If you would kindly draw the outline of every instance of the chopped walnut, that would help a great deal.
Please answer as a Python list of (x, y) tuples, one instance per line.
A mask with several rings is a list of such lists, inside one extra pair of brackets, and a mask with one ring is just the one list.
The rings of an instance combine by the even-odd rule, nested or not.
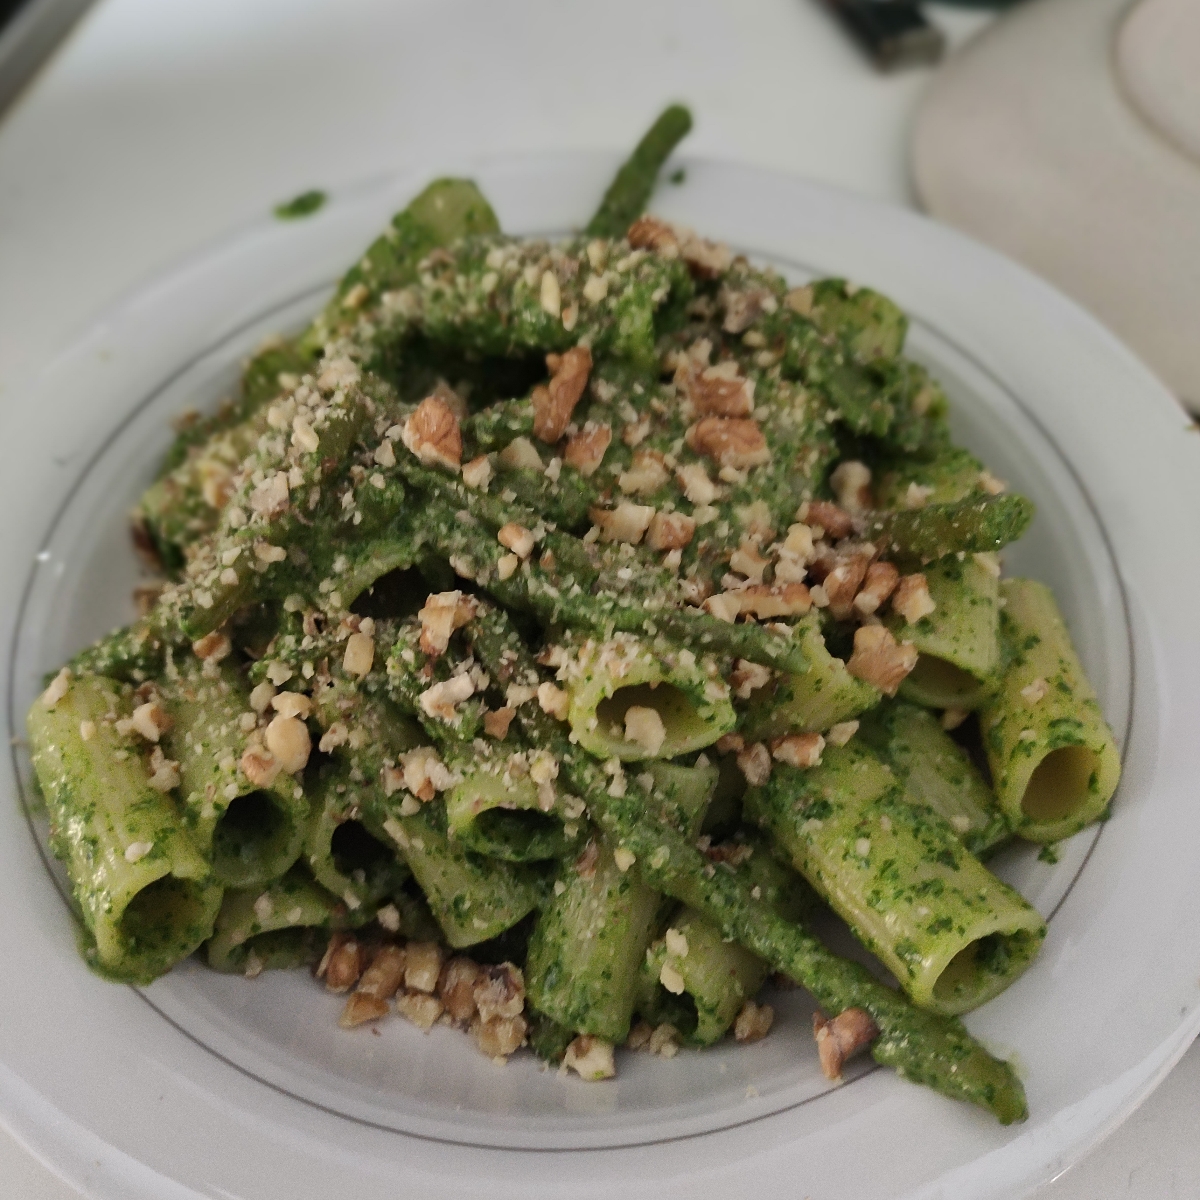
[(362, 632), (354, 632), (347, 640), (343, 661), (343, 670), (348, 674), (362, 678), (369, 674), (373, 666), (375, 646), (374, 638)]
[(387, 1000), (357, 990), (349, 996), (339, 1020), (339, 1026), (346, 1029), (354, 1028), (362, 1024), (377, 1020), (389, 1014), (390, 1006)]
[(255, 487), (249, 496), (249, 507), (255, 513), (267, 519), (272, 519), (282, 514), (289, 507), (289, 486), (287, 473), (281, 471), (273, 474)]
[(40, 701), (45, 708), (52, 709), (67, 695), (73, 675), (71, 668), (63, 667), (52, 680), (40, 697)]
[(528, 438), (517, 437), (499, 452), (498, 459), (501, 465), (508, 469), (525, 469), (542, 473), (545, 467), (536, 448)]
[(486, 455), (481, 455), (462, 466), (462, 478), (465, 485), (477, 490), (486, 491), (493, 475), (493, 470), (490, 462)]
[(620, 542), (635, 544), (640, 542), (648, 527), (656, 511), (653, 507), (633, 504), (629, 502), (621, 502), (614, 510), (595, 508), (589, 509), (589, 517), (600, 532), (600, 539), (606, 542)]
[(496, 966), (486, 966), (481, 969), (474, 986), (473, 999), (481, 1020), (487, 1022), (496, 1017), (513, 1017), (523, 1012), (525, 1001), (525, 987), (523, 974), (520, 969), (509, 961)]
[(772, 756), (775, 760), (796, 768), (805, 769), (820, 765), (826, 739), (820, 734), (811, 732), (790, 735), (776, 740), (772, 743)]
[(462, 450), (462, 435), (457, 418), (445, 399), (435, 393), (425, 398), (404, 424), (401, 439), (406, 448), (425, 465), (439, 465), (457, 471), (461, 464)]
[(432, 993), (436, 990), (443, 962), (443, 953), (441, 947), (435, 942), (409, 942), (405, 948), (404, 985), (408, 990), (426, 993)]
[(810, 317), (813, 311), (814, 301), (814, 293), (811, 284), (790, 289), (785, 297), (785, 304), (793, 311), (805, 317)]
[(366, 948), (352, 936), (340, 931), (333, 934), (316, 972), (318, 978), (324, 979), (328, 990), (337, 993), (345, 993), (359, 980), (366, 963)]
[(510, 522), (501, 527), (497, 534), (497, 540), (501, 545), (510, 550), (522, 560), (529, 557), (535, 545), (535, 539), (533, 533), (524, 526), (514, 522)]
[[(737, 698), (744, 700), (749, 699), (753, 691), (765, 686), (771, 680), (771, 670), (765, 666), (742, 659), (738, 659), (730, 676), (729, 681)], [(719, 749), (722, 743), (718, 742)], [(729, 737), (737, 735), (725, 735)]]
[(812, 500), (801, 506), (799, 519), (811, 527), (819, 527), (831, 540), (839, 540), (850, 535), (853, 531), (853, 522), (851, 516), (837, 505), (825, 500)]
[(167, 758), (161, 747), (155, 746), (151, 755), (150, 763), (149, 786), (154, 790), (165, 793), (170, 791), (179, 786), (181, 781), (180, 765), (177, 761)]
[(710, 458), (721, 466), (742, 469), (770, 462), (771, 453), (765, 438), (756, 422), (750, 419), (707, 416), (688, 428), (685, 438), (688, 446), (698, 454)]
[(1050, 691), (1049, 685), (1045, 678), (1040, 677), (1035, 679), (1029, 684), (1019, 691), (1028, 706), (1033, 707), (1040, 703)]
[(737, 754), (736, 762), (749, 786), (761, 786), (769, 780), (771, 772), (771, 755), (766, 745), (759, 741), (746, 746)]
[(443, 1013), (443, 1002), (435, 996), (419, 991), (401, 991), (396, 998), (396, 1008), (398, 1015), (403, 1016), (427, 1033)]
[(892, 597), (892, 609), (909, 624), (913, 624), (935, 611), (936, 605), (929, 592), (927, 580), (924, 574), (917, 573), (900, 578)]
[(516, 709), (508, 705), (500, 709), (486, 712), (483, 717), (484, 730), (487, 735), (498, 740), (505, 740), (512, 722), (516, 714)]
[(729, 623), (734, 622), (742, 610), (742, 598), (743, 592), (739, 590), (719, 593), (704, 600), (702, 606), (706, 612), (720, 620)]
[(813, 1013), (813, 1027), (823, 1074), (830, 1080), (840, 1082), (842, 1078), (842, 1067), (845, 1061), (872, 1042), (879, 1034), (880, 1030), (868, 1012), (861, 1008), (848, 1008), (831, 1020), (818, 1011)]
[(431, 686), (419, 696), (418, 701), (425, 714), (452, 724), (457, 718), (456, 706), (474, 694), (475, 686), (469, 674), (461, 674)]
[(247, 747), (240, 759), (240, 768), (250, 782), (259, 788), (268, 788), (274, 783), (280, 772), (281, 766), (271, 752), (259, 745), (252, 745)]
[(276, 715), (268, 725), (264, 734), (267, 749), (273, 757), (280, 771), (289, 775), (294, 775), (306, 766), (311, 752), (311, 741), (308, 729), (304, 722), (296, 717)]
[(567, 719), (570, 701), (569, 693), (548, 681), (544, 681), (538, 686), (537, 695), (538, 702), (543, 711), (557, 720), (562, 721)]
[(582, 1079), (593, 1082), (614, 1077), (616, 1073), (613, 1044), (591, 1035), (582, 1034), (578, 1036), (568, 1045), (563, 1060), (563, 1067), (575, 1071)]
[(232, 652), (232, 644), (229, 638), (223, 633), (219, 631), (213, 631), (192, 643), (192, 649), (197, 658), (204, 660), (222, 661)]
[(357, 992), (379, 1000), (387, 1000), (394, 996), (404, 980), (406, 968), (406, 952), (404, 948), (393, 944), (385, 944), (376, 951), (369, 965), (363, 973), (358, 983)]
[(588, 347), (576, 346), (562, 354), (549, 354), (546, 358), (547, 367), (552, 373), (548, 385), (535, 387), (532, 394), (534, 414), (534, 435), (547, 444), (556, 443), (564, 434), (573, 412), (586, 386), (592, 366), (592, 356)]
[(769, 288), (759, 285), (732, 287), (728, 284), (723, 284), (718, 295), (718, 302), (724, 311), (722, 327), (725, 332), (735, 334), (743, 333), (765, 312), (775, 312), (779, 302)]
[(687, 499), (694, 505), (709, 505), (717, 497), (718, 489), (709, 476), (706, 467), (701, 463), (693, 463), (679, 467), (676, 472), (676, 477)]
[(833, 566), (827, 573), (822, 583), (831, 613), (839, 620), (847, 620), (854, 611), (854, 600), (866, 576), (872, 556), (864, 550), (855, 549), (837, 555)]
[(918, 650), (909, 642), (897, 644), (891, 632), (881, 625), (863, 625), (855, 631), (853, 653), (846, 666), (850, 674), (878, 688), (887, 695), (893, 696), (903, 679), (912, 671), (918, 661)]
[(693, 539), (696, 526), (693, 518), (680, 513), (658, 513), (652, 518), (647, 531), (646, 544), (651, 550), (660, 551), (686, 548)]
[(610, 425), (587, 421), (580, 432), (569, 438), (564, 453), (564, 462), (579, 471), (584, 477), (590, 477), (599, 468), (612, 441), (612, 431)]
[(834, 724), (826, 733), (826, 739), (829, 744), (837, 746), (844, 746), (851, 740), (860, 727), (860, 723), (857, 719)]
[(757, 544), (753, 541), (743, 541), (731, 555), (729, 564), (732, 571), (744, 577), (752, 583), (762, 584), (764, 572), (770, 561), (761, 554)]
[(862, 587), (853, 600), (853, 610), (860, 615), (868, 616), (876, 612), (896, 588), (900, 580), (899, 570), (892, 563), (884, 561), (875, 561), (868, 567)]
[(134, 709), (129, 720), (132, 730), (146, 740), (154, 743), (158, 742), (162, 734), (170, 730), (173, 725), (173, 720), (155, 699), (142, 704)]
[(470, 958), (458, 956), (447, 961), (443, 967), (437, 984), (437, 993), (452, 1021), (462, 1027), (467, 1027), (476, 1015), (477, 1010), (474, 995), (474, 990), (481, 974), (482, 968)]
[(649, 494), (659, 490), (670, 477), (661, 454), (651, 450), (641, 450), (634, 453), (630, 469), (622, 472), (618, 477), (618, 486), (624, 494)]
[(477, 603), (474, 598), (457, 590), (430, 594), (421, 610), (417, 613), (421, 626), (420, 649), (432, 657), (438, 657), (447, 650), (452, 633), (470, 622), (477, 613)]
[[(433, 747), (427, 746), (416, 748), (400, 755), (403, 785), (418, 799), (427, 802), (433, 799), (436, 792), (447, 790), (458, 782), (458, 777), (446, 767)], [(389, 784), (385, 781), (385, 793)]]
[(844, 460), (830, 474), (830, 484), (842, 509), (852, 515), (858, 515), (870, 509), (873, 503), (870, 485), (872, 478), (871, 470), (863, 463), (853, 460)]
[(970, 715), (969, 711), (952, 707), (944, 710), (940, 721), (943, 730), (952, 731), (964, 723)]
[(699, 369), (691, 365), (676, 372), (676, 383), (680, 384), (697, 417), (712, 416), (735, 418), (749, 417), (754, 412), (754, 382), (741, 375), (735, 360), (727, 360), (713, 366), (706, 366)]
[(643, 215), (634, 222), (627, 234), (630, 245), (636, 249), (648, 249), (668, 258), (680, 257), (687, 264), (692, 274), (701, 278), (715, 278), (728, 269), (732, 261), (732, 252), (726, 246), (702, 238), (686, 227), (676, 226), (653, 216)]
[(740, 598), (740, 611), (762, 620), (808, 613), (812, 606), (811, 590), (803, 583), (777, 583), (772, 585), (758, 584), (749, 586), (736, 593)]
[(493, 1059), (507, 1058), (524, 1044), (528, 1028), (527, 1020), (522, 1015), (493, 1017), (490, 1021), (483, 1021), (477, 1017), (471, 1024), (471, 1033), (475, 1038), (481, 1052)]
[[(285, 691), (271, 697), (269, 704), (280, 715), (304, 719), (310, 715), (312, 708), (312, 702), (310, 697), (298, 692)], [(253, 695), (251, 698), (253, 707)]]
[(653, 708), (638, 706), (630, 706), (626, 711), (624, 719), (624, 732), (626, 741), (631, 742), (641, 747), (652, 758), (657, 756), (666, 738), (666, 730), (660, 714)]
[(747, 1000), (739, 1012), (734, 1024), (734, 1035), (737, 1042), (744, 1044), (749, 1044), (760, 1040), (767, 1035), (772, 1026), (775, 1014), (772, 1006), (768, 1004), (759, 1005), (752, 1000)]

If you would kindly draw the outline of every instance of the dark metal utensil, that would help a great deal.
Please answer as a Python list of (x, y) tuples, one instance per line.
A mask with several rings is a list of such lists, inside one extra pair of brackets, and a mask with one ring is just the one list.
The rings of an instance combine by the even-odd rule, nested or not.
[(6, 108), (87, 8), (93, 0), (0, 0), (0, 113)]
[(913, 65), (933, 63), (939, 60), (944, 50), (945, 42), (942, 32), (925, 18), (918, 4), (903, 0), (824, 0), (855, 40), (881, 69), (889, 70)]

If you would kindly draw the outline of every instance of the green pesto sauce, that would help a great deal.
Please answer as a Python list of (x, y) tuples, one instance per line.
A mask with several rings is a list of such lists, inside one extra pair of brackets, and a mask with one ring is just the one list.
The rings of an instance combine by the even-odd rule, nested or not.
[(328, 198), (326, 193), (321, 190), (314, 189), (303, 192), (286, 202), (278, 205), (273, 209), (274, 216), (282, 220), (292, 220), (304, 218), (312, 215), (324, 206)]

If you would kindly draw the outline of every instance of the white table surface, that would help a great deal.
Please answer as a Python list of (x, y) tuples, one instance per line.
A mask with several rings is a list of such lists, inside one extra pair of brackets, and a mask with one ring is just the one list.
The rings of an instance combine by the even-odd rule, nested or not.
[[(112, 301), (190, 252), (302, 190), (346, 184), (399, 167), (475, 152), (627, 146), (667, 99), (685, 99), (698, 119), (688, 149), (808, 175), (898, 203), (913, 203), (906, 170), (906, 132), (928, 71), (878, 76), (813, 0), (510, 0), (101, 0), (14, 108), (0, 118), (0, 401)], [(1194, 1047), (1157, 1093), (1084, 1161), (1039, 1193), (1039, 1200), (1184, 1200), (1200, 1196), (1200, 1140), (1195, 1137), (1194, 1099), (1200, 1092), (1200, 1050)], [(0, 1195), (18, 1200), (73, 1200), (78, 1196), (0, 1129)], [(935, 7), (932, 14), (958, 46), (990, 17)]]

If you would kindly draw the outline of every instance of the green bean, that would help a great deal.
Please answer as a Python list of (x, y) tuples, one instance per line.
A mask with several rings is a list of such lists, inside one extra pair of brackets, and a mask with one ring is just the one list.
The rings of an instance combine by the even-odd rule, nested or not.
[[(801, 926), (788, 921), (754, 898), (746, 881), (725, 870), (707, 870), (711, 865), (688, 841), (670, 829), (647, 818), (653, 803), (633, 779), (608, 775), (602, 765), (570, 742), (556, 722), (531, 703), (517, 709), (526, 736), (555, 755), (565, 780), (587, 804), (593, 820), (629, 855), (645, 883), (698, 909), (723, 932), (807, 988), (824, 1008), (836, 1014), (850, 1007), (865, 1008), (881, 1031), (871, 1050), (876, 1061), (949, 1096), (973, 1102), (991, 1111), (1005, 1125), (1027, 1116), (1023, 1087), (1009, 1066), (984, 1051), (958, 1020), (918, 1010), (898, 993), (878, 982), (864, 966), (837, 957)], [(480, 660), (498, 681), (536, 669), (502, 613), (492, 610), (479, 615), (468, 630)]]
[(1018, 494), (989, 495), (978, 493), (956, 503), (926, 505), (918, 509), (870, 513), (865, 520), (864, 535), (882, 549), (889, 550), (897, 557), (915, 559), (927, 563), (954, 553), (975, 553), (996, 551), (1023, 535), (1035, 512), (1033, 502)]
[(655, 185), (660, 169), (675, 147), (692, 128), (692, 118), (688, 109), (680, 105), (670, 105), (657, 119), (640, 141), (627, 161), (623, 163), (607, 190), (599, 207), (585, 228), (589, 236), (617, 238), (622, 237), (636, 218), (645, 210)]

